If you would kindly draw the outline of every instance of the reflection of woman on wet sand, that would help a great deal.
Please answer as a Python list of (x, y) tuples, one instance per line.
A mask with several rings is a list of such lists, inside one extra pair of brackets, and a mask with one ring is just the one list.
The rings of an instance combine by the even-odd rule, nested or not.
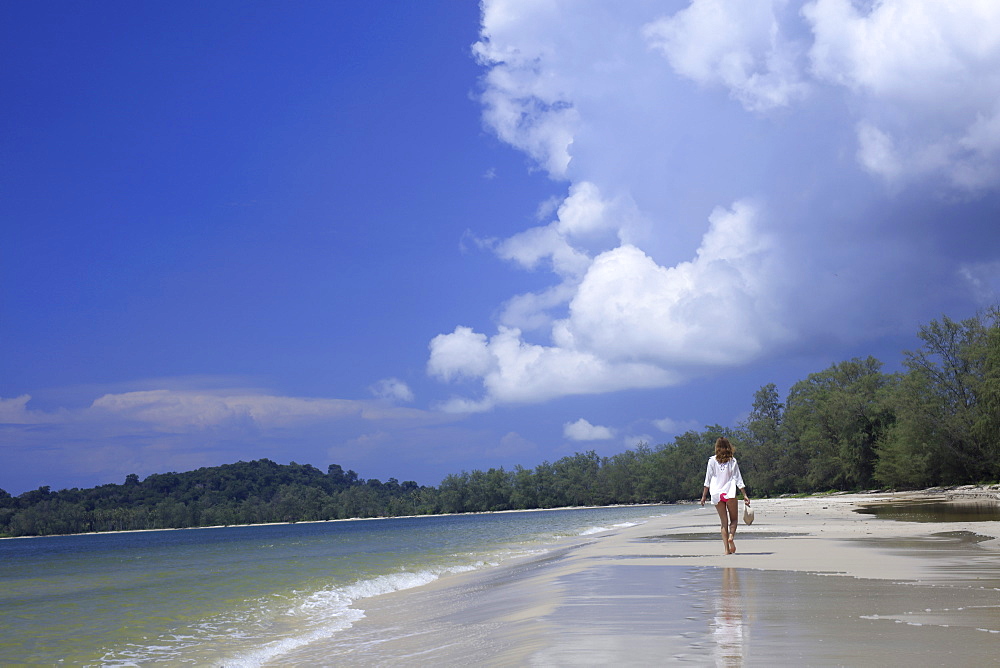
[(715, 455), (709, 458), (701, 502), (703, 507), (707, 496), (711, 495), (712, 504), (716, 507), (721, 523), (721, 533), (726, 554), (736, 553), (735, 536), (738, 524), (738, 501), (736, 497), (737, 488), (742, 492), (746, 505), (750, 504), (738, 464), (733, 455), (735, 450), (727, 438), (718, 438), (715, 444)]
[(745, 646), (745, 635), (743, 615), (743, 605), (738, 568), (723, 568), (721, 589), (716, 604), (716, 614), (713, 620), (712, 632), (715, 643), (713, 650), (716, 666), (742, 666), (744, 662)]

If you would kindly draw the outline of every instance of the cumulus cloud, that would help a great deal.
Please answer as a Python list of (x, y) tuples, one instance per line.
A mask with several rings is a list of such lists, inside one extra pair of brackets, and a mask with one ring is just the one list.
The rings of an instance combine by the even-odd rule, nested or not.
[(486, 335), (474, 332), (470, 327), (459, 326), (450, 334), (436, 336), (430, 343), (430, 358), (428, 364), (429, 373), (446, 381), (464, 377), (473, 378), (485, 376), (496, 367), (496, 358), (490, 351)]
[(709, 218), (709, 228), (693, 260), (664, 268), (635, 246), (623, 245), (595, 256), (574, 289), (566, 318), (553, 319), (550, 331), (551, 346), (527, 342), (520, 329), (504, 326), (492, 338), (459, 325), (452, 333), (435, 337), (430, 344), (429, 372), (443, 380), (480, 379), (485, 395), (477, 400), (455, 399), (444, 406), (449, 411), (483, 411), (498, 403), (534, 402), (572, 394), (594, 394), (629, 388), (665, 387), (682, 381), (683, 370), (705, 365), (735, 364), (754, 358), (765, 346), (788, 335), (776, 320), (771, 296), (776, 287), (769, 263), (772, 242), (754, 226), (758, 212), (751, 202), (737, 202), (731, 210), (717, 209)]
[(535, 269), (543, 260), (548, 261), (553, 272), (566, 279), (572, 279), (582, 274), (589, 264), (588, 246), (600, 248), (606, 247), (611, 240), (618, 241), (627, 228), (630, 214), (627, 203), (608, 201), (603, 198), (598, 187), (589, 181), (570, 185), (568, 196), (558, 206), (556, 219), (549, 225), (530, 229), (509, 238), (498, 244), (496, 251), (499, 257), (512, 261), (527, 269)]
[(594, 425), (585, 419), (581, 418), (575, 422), (564, 424), (563, 432), (565, 437), (571, 440), (578, 441), (608, 440), (614, 437), (614, 431), (607, 427)]
[(729, 89), (732, 95), (751, 111), (764, 111), (786, 106), (808, 94), (808, 85), (803, 79), (799, 62), (802, 56), (803, 46), (780, 26), (778, 15), (789, 3), (785, 0), (734, 2), (730, 0), (694, 0), (689, 7), (671, 16), (661, 18), (644, 26), (643, 34), (652, 46), (663, 53), (677, 73), (705, 85), (721, 85)]
[[(913, 212), (973, 200), (1000, 183), (1000, 3), (897, 0), (861, 3), (844, 0), (694, 0), (682, 5), (550, 0), (489, 0), (483, 3), (482, 35), (473, 50), (484, 69), (481, 96), (484, 125), (500, 139), (528, 154), (549, 176), (566, 184), (565, 196), (555, 206), (544, 205), (541, 224), (483, 246), (521, 270), (551, 274), (551, 284), (533, 292), (511, 295), (499, 308), (495, 334), (461, 326), (430, 341), (429, 374), (463, 389), (444, 408), (455, 411), (481, 411), (503, 403), (536, 402), (562, 396), (674, 385), (717, 368), (742, 365), (804, 344), (803, 336), (855, 342), (926, 316), (935, 317), (958, 288), (979, 300), (994, 287), (991, 251), (976, 242), (976, 221), (947, 253), (936, 254), (913, 230)], [(905, 290), (933, 282), (941, 297), (931, 308), (928, 290)]]
[(429, 371), (443, 380), (464, 376), (480, 381), (484, 392), (479, 399), (457, 397), (444, 403), (441, 407), (444, 411), (456, 413), (486, 411), (498, 404), (540, 402), (559, 396), (600, 393), (635, 387), (662, 387), (679, 381), (679, 375), (651, 364), (628, 362), (610, 362), (590, 352), (535, 344), (523, 340), (520, 330), (503, 327), (491, 338), (460, 326), (452, 333), (435, 337), (430, 344), (431, 356)]
[(487, 67), (482, 98), (484, 119), (502, 140), (524, 151), (551, 173), (557, 175), (564, 174), (570, 162), (569, 147), (572, 142), (578, 114), (570, 99), (567, 83), (553, 77), (540, 77), (538, 67), (540, 61), (559, 57), (559, 52), (543, 42), (523, 43), (516, 47), (508, 43), (509, 32), (530, 29), (534, 17), (540, 26), (548, 25), (559, 13), (561, 2), (543, 1), (511, 5), (507, 3), (484, 3), (482, 37), (474, 46), (474, 52), (480, 63)]
[(624, 245), (596, 257), (570, 304), (570, 317), (555, 324), (553, 338), (561, 347), (586, 349), (610, 360), (638, 360), (677, 367), (704, 364), (735, 364), (752, 358), (768, 343), (786, 335), (775, 323), (769, 297), (777, 287), (769, 271), (770, 240), (760, 235), (755, 225), (757, 211), (751, 203), (737, 202), (731, 210), (718, 209), (711, 215), (709, 228), (693, 260), (664, 268), (635, 246)]
[(793, 106), (805, 100), (818, 86), (841, 86), (856, 115), (857, 157), (861, 167), (895, 185), (930, 176), (943, 176), (953, 188), (965, 192), (997, 187), (999, 175), (996, 165), (1000, 150), (1000, 7), (994, 2), (940, 2), (936, 0), (886, 0), (870, 3), (837, 0), (742, 2), (734, 0), (693, 0), (687, 8), (646, 24), (642, 32), (650, 45), (665, 57), (677, 74), (707, 86), (722, 86), (748, 110), (758, 112)]
[[(847, 0), (814, 0), (803, 5), (802, 12), (812, 27), (814, 40), (810, 50), (813, 72), (818, 76), (873, 95), (907, 101), (926, 107), (944, 108), (966, 102), (952, 97), (985, 84), (989, 88), (996, 84), (999, 75), (992, 67), (1000, 49), (1000, 35), (996, 30), (1000, 9), (994, 2), (971, 1), (942, 3), (932, 0), (884, 0), (863, 5)], [(973, 93), (979, 102), (993, 98), (985, 90)], [(950, 94), (942, 99), (941, 92)]]
[(582, 182), (570, 186), (568, 196), (555, 208), (556, 218), (549, 224), (529, 229), (492, 245), (498, 256), (528, 270), (534, 270), (544, 263), (561, 281), (541, 292), (516, 295), (505, 303), (499, 318), (502, 325), (523, 330), (536, 330), (552, 326), (552, 311), (569, 303), (592, 264), (594, 255), (628, 241), (637, 230), (642, 228), (641, 217), (628, 199), (605, 199), (594, 183)]
[(959, 190), (970, 191), (997, 187), (1000, 147), (1000, 4), (989, 2), (939, 2), (935, 0), (887, 0), (862, 7), (847, 0), (818, 0), (804, 4), (802, 11), (815, 36), (810, 49), (811, 72), (816, 78), (848, 88), (856, 97), (863, 116), (858, 121), (859, 161), (868, 170), (891, 181), (941, 175)]

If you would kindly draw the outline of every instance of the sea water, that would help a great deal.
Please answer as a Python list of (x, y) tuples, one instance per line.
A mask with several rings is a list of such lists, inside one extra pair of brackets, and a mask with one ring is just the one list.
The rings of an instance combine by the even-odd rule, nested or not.
[(493, 567), (511, 558), (544, 553), (571, 539), (640, 523), (648, 518), (681, 509), (668, 505), (576, 509), (84, 535), (0, 540), (0, 665), (14, 663), (125, 666), (158, 663), (253, 667), (348, 630), (364, 613), (365, 598), (422, 585), (447, 574)]
[(873, 515), (879, 518), (915, 522), (957, 522), (1000, 521), (1000, 505), (993, 499), (957, 499), (953, 500), (912, 500), (896, 502), (885, 502), (866, 505), (854, 511), (858, 513)]

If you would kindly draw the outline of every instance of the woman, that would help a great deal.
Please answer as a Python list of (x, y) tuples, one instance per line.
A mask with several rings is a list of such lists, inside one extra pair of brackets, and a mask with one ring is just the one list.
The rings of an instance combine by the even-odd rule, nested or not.
[(718, 438), (715, 444), (715, 455), (709, 458), (701, 502), (703, 507), (707, 496), (711, 495), (712, 504), (716, 507), (721, 523), (721, 533), (726, 555), (736, 553), (735, 536), (738, 524), (738, 501), (736, 497), (737, 488), (742, 492), (745, 504), (750, 505), (738, 463), (734, 457), (734, 448), (727, 438)]

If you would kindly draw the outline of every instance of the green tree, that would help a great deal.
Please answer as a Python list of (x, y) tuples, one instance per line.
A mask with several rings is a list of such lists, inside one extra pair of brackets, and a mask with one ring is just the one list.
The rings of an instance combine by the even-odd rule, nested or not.
[(600, 470), (600, 486), (607, 503), (625, 504), (638, 502), (643, 500), (638, 492), (638, 485), (641, 475), (643, 460), (651, 456), (651, 450), (646, 443), (640, 442), (632, 449), (613, 455), (605, 461)]
[(513, 508), (518, 509), (526, 509), (539, 507), (537, 488), (534, 472), (519, 465), (514, 468), (511, 484), (512, 482), (511, 503)]
[(996, 437), (1000, 415), (997, 411), (998, 387), (998, 309), (994, 309), (960, 322), (945, 316), (922, 327), (918, 335), (922, 344), (917, 350), (905, 352), (905, 374), (893, 396), (897, 420), (879, 447), (879, 459), (876, 472), (877, 479), (889, 486), (918, 486), (974, 482), (1000, 474), (997, 461), (998, 447)]
[(594, 450), (562, 458), (553, 465), (553, 472), (559, 482), (558, 486), (560, 491), (561, 505), (581, 506), (586, 505), (592, 505), (596, 502), (595, 493), (601, 460)]
[(452, 474), (447, 475), (442, 481), (439, 486), (439, 504), (440, 512), (445, 513), (459, 513), (466, 512), (467, 508), (466, 500), (468, 492), (468, 486), (469, 474), (463, 471), (460, 475)]
[(805, 460), (805, 479), (798, 482), (800, 491), (827, 489), (860, 489), (873, 485), (876, 444), (893, 420), (893, 413), (884, 399), (884, 389), (891, 380), (880, 372), (882, 363), (873, 357), (863, 359), (857, 358), (834, 365), (822, 372), (810, 374), (806, 380), (796, 383), (790, 391), (784, 416), (784, 422), (791, 456), (784, 461), (793, 467)]
[(485, 511), (493, 511), (508, 510), (512, 508), (511, 498), (513, 490), (511, 476), (502, 468), (492, 468), (477, 478), (477, 483), (473, 489), (473, 493), (479, 500), (478, 506)]
[(753, 481), (753, 488), (756, 494), (790, 491), (782, 488), (782, 463), (790, 459), (783, 436), (782, 426), (784, 414), (784, 405), (780, 400), (777, 388), (773, 382), (761, 387), (755, 393), (751, 410), (742, 430), (745, 447), (737, 456), (742, 471), (747, 479)]
[(977, 399), (977, 408), (972, 427), (972, 437), (974, 441), (983, 444), (985, 461), (992, 463), (992, 468), (987, 467), (985, 474), (995, 479), (1000, 478), (1000, 306), (985, 314), (986, 330), (982, 336), (981, 349), (976, 355), (982, 359), (982, 376), (978, 384)]

